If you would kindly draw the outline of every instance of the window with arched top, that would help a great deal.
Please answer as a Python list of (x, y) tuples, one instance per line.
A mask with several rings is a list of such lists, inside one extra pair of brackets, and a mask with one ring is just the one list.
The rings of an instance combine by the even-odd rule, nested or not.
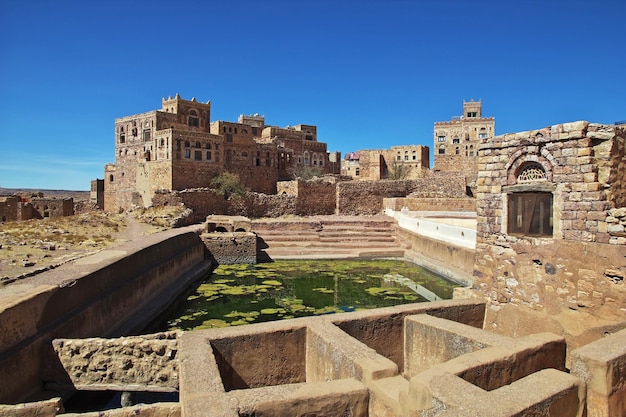
[(553, 237), (553, 195), (544, 166), (537, 161), (525, 161), (517, 170), (515, 177), (516, 184), (508, 187), (507, 198), (507, 233), (518, 236), (541, 237)]
[(541, 164), (535, 162), (531, 162), (525, 164), (521, 166), (516, 177), (516, 183), (529, 183), (541, 181), (546, 181), (547, 179), (545, 170)]

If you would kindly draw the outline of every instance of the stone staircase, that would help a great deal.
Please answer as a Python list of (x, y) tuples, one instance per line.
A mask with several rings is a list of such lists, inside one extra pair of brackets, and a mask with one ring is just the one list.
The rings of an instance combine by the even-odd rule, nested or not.
[(382, 216), (320, 216), (284, 219), (260, 219), (252, 221), (252, 231), (258, 235), (257, 250), (259, 260), (268, 259), (323, 259), (346, 258), (391, 258), (404, 257), (405, 249), (395, 236), (394, 232), (396, 225), (394, 219)]

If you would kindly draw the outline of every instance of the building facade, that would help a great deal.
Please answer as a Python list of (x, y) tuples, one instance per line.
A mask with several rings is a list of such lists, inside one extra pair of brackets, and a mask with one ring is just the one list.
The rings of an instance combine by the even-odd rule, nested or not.
[(434, 164), (433, 171), (444, 173), (448, 172), (461, 173), (467, 177), (470, 182), (475, 181), (477, 173), (477, 165), (478, 145), (491, 137), (495, 136), (495, 117), (482, 117), (482, 102), (472, 100), (463, 102), (463, 115), (454, 117), (449, 121), (434, 123)]
[(326, 144), (317, 141), (317, 126), (301, 124), (284, 128), (265, 125), (265, 118), (257, 114), (248, 116), (241, 115), (237, 122), (218, 121), (210, 122), (211, 102), (202, 103), (193, 98), (187, 101), (177, 96), (162, 99), (162, 109), (115, 119), (115, 164), (106, 164), (104, 183), (104, 205), (106, 211), (116, 211), (136, 205), (145, 207), (151, 205), (152, 195), (158, 190), (180, 190), (192, 188), (209, 187), (213, 178), (224, 172), (234, 172), (250, 190), (271, 194), (276, 192), (276, 181), (292, 179), (299, 168), (314, 168), (322, 174), (339, 173), (336, 164), (330, 164)]
[(361, 150), (357, 152), (351, 152), (346, 155), (342, 163), (341, 171), (342, 175), (350, 177), (356, 180), (407, 179), (413, 179), (422, 178), (430, 173), (429, 148), (425, 146), (417, 145), (408, 145), (406, 146), (394, 146), (390, 149), (382, 150)]
[(476, 287), (495, 304), (511, 304), (525, 306), (534, 311), (546, 311), (554, 317), (564, 312), (579, 310), (601, 317), (617, 316), (621, 321), (626, 320), (626, 288), (624, 282), (626, 272), (626, 130), (619, 126), (598, 124), (580, 121), (555, 125), (542, 129), (497, 136), (480, 145), (478, 159), (477, 226), (477, 252), (474, 274)]

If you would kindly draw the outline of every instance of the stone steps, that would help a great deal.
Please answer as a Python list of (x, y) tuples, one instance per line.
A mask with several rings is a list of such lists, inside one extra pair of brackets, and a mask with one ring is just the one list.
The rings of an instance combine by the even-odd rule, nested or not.
[(374, 216), (369, 218), (342, 216), (318, 216), (311, 218), (294, 218), (286, 220), (253, 220), (252, 229), (261, 240), (259, 247), (259, 256), (274, 259), (295, 259), (314, 258), (321, 259), (361, 257), (365, 258), (382, 257), (404, 257), (404, 247), (394, 235), (395, 222), (387, 217), (383, 216)]

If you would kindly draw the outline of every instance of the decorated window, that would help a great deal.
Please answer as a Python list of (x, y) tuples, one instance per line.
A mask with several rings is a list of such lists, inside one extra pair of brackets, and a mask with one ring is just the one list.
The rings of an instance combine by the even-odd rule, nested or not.
[(547, 180), (546, 173), (543, 167), (538, 163), (528, 163), (523, 165), (517, 176), (516, 183), (529, 183)]

